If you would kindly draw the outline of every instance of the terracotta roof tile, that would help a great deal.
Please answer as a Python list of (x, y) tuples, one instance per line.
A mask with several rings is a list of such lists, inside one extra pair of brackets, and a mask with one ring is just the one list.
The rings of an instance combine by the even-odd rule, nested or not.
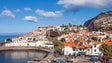
[(103, 44), (100, 42), (94, 42), (94, 45)]
[(74, 42), (65, 42), (64, 45), (65, 46), (75, 47), (76, 46)]

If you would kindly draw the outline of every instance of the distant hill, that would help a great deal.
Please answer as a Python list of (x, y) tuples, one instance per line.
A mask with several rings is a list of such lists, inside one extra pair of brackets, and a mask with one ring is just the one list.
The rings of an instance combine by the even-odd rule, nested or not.
[(97, 16), (89, 20), (84, 23), (84, 26), (88, 27), (90, 31), (99, 31), (97, 30), (103, 31), (112, 30), (112, 11), (108, 11), (108, 12), (101, 13)]

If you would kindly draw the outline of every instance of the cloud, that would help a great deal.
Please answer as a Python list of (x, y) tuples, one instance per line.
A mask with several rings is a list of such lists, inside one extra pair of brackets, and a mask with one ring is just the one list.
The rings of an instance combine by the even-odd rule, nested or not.
[(112, 0), (107, 0), (109, 1), (105, 0), (59, 0), (57, 3), (57, 4), (62, 5), (63, 5), (64, 8), (71, 10), (76, 10), (81, 8), (82, 7), (86, 7), (99, 8), (97, 9), (102, 8), (107, 8), (112, 7)]
[(29, 8), (24, 8), (25, 11), (31, 11), (33, 9)]
[(8, 17), (15, 18), (15, 16), (11, 11), (6, 9), (7, 10), (2, 11), (0, 15), (1, 16), (7, 16)]
[(24, 20), (28, 21), (37, 22), (38, 21), (37, 17), (33, 16), (26, 16), (25, 15)]
[(48, 17), (58, 17), (62, 16), (62, 12), (61, 11), (49, 12), (51, 11), (47, 12), (43, 10), (38, 9), (34, 12), (37, 12), (35, 13), (41, 16)]
[(13, 11), (15, 12), (20, 12), (21, 10), (20, 9), (16, 9), (16, 10)]

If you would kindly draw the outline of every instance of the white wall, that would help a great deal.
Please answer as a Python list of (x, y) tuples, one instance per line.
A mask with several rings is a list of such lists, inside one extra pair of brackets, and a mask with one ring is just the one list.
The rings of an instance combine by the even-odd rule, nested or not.
[[(99, 48), (101, 44), (97, 44), (95, 48), (95, 45), (92, 45), (92, 55), (100, 55), (98, 54), (102, 52), (99, 50)], [(96, 51), (95, 52), (95, 50), (96, 50)]]
[(67, 55), (75, 53), (74, 52), (72, 48), (72, 47), (67, 46), (65, 47), (64, 48), (64, 55)]

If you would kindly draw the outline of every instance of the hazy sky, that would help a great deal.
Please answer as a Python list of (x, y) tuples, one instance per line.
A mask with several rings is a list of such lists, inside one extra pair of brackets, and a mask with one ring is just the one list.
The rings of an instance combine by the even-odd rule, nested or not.
[(94, 17), (99, 14), (99, 13), (108, 11), (112, 11), (112, 0), (0, 0), (0, 33), (9, 33), (24, 32), (28, 32), (32, 31), (36, 29), (40, 26), (48, 26), (57, 25), (66, 24), (70, 23), (78, 25), (83, 25), (85, 21), (86, 21)]

